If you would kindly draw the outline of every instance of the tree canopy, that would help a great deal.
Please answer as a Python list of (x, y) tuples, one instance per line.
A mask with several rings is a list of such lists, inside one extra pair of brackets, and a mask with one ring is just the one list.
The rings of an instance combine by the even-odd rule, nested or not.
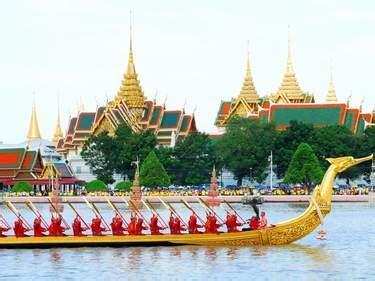
[(31, 192), (32, 190), (32, 186), (31, 184), (27, 182), (24, 182), (20, 181), (22, 182), (18, 182), (12, 187), (11, 191), (14, 192)]
[(305, 143), (301, 143), (298, 147), (293, 156), (288, 168), (284, 181), (285, 183), (298, 184), (302, 184), (310, 188), (312, 184), (317, 184), (322, 180), (323, 174), (319, 161), (310, 145)]
[(256, 120), (252, 120), (247, 118), (235, 117), (228, 123), (225, 133), (218, 143), (218, 153), (222, 158), (225, 167), (232, 172), (238, 181), (238, 185), (242, 185), (242, 178), (247, 177), (261, 182), (266, 178), (265, 169), (269, 164), (268, 157), (271, 151), (274, 147), (274, 143), (278, 134), (273, 125), (269, 124), (263, 124)]
[(144, 161), (141, 166), (140, 173), (140, 184), (143, 186), (152, 188), (165, 187), (171, 185), (170, 179), (163, 165), (159, 160), (154, 151), (151, 151), (148, 155)]
[[(173, 175), (174, 183), (184, 185), (196, 185), (208, 183), (210, 182), (210, 173), (213, 165), (218, 162), (215, 146), (210, 139), (207, 134), (201, 133), (194, 133), (189, 135), (186, 139), (177, 142), (175, 146), (172, 150), (168, 151), (170, 159), (166, 165), (168, 172)], [(167, 157), (163, 157), (164, 160)]]
[(133, 184), (132, 181), (121, 181), (116, 184), (116, 190), (121, 191), (128, 192), (130, 191)]
[(87, 184), (85, 188), (87, 192), (99, 192), (108, 190), (106, 185), (103, 181), (99, 180), (93, 180)]

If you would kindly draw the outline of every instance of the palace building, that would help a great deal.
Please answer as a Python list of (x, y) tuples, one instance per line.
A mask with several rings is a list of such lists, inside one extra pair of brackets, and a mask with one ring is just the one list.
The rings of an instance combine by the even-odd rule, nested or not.
[(25, 181), (33, 185), (34, 192), (52, 192), (52, 178), (57, 179), (60, 185), (60, 190), (64, 192), (71, 192), (75, 190), (77, 182), (73, 172), (70, 167), (56, 150), (54, 143), (42, 138), (39, 127), (35, 103), (34, 101), (32, 108), (31, 119), (26, 141), (19, 144), (0, 144), (0, 183), (4, 186), (12, 186), (18, 182)]
[(130, 34), (130, 46), (127, 69), (124, 75), (117, 93), (113, 100), (109, 101), (106, 106), (99, 107), (94, 111), (91, 112), (83, 110), (83, 106), (80, 106), (80, 111), (77, 116), (70, 118), (67, 133), (63, 135), (60, 124), (60, 117), (58, 117), (56, 128), (53, 139), (58, 151), (69, 161), (77, 177), (82, 180), (89, 181), (95, 178), (90, 170), (81, 157), (80, 153), (85, 142), (91, 134), (98, 134), (106, 130), (110, 135), (114, 135), (117, 128), (120, 124), (125, 123), (131, 127), (133, 131), (137, 132), (149, 129), (155, 134), (159, 145), (168, 146), (174, 146), (175, 142), (186, 138), (191, 132), (197, 132), (194, 114), (186, 114), (184, 108), (179, 110), (167, 110), (165, 105), (157, 104), (155, 98), (153, 101), (147, 99), (143, 92), (139, 78), (135, 68), (133, 55), (132, 38)]
[(222, 101), (216, 117), (215, 124), (218, 128), (223, 128), (233, 116), (240, 116), (253, 119), (257, 119), (262, 122), (273, 123), (278, 130), (285, 130), (289, 125), (292, 120), (313, 124), (313, 126), (318, 127), (333, 125), (340, 125), (346, 127), (354, 133), (362, 133), (366, 127), (375, 123), (375, 114), (362, 112), (362, 104), (357, 108), (349, 106), (349, 98), (347, 102), (339, 102), (337, 98), (331, 70), (330, 81), (325, 101), (321, 103), (317, 103), (313, 94), (307, 92), (302, 90), (298, 82), (293, 66), (292, 60), (290, 39), (288, 40), (288, 47), (287, 66), (281, 83), (278, 89), (270, 95), (261, 97), (257, 92), (254, 84), (248, 55), (245, 76), (241, 90), (238, 96), (230, 101)]

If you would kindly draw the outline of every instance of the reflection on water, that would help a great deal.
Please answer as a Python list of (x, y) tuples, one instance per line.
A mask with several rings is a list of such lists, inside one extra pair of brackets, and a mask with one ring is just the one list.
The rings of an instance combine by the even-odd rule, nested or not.
[[(328, 241), (318, 241), (313, 234), (295, 244), (273, 247), (213, 247), (191, 246), (109, 248), (46, 249), (14, 250), (0, 250), (0, 264), (1, 280), (30, 280), (31, 274), (34, 280), (44, 279), (48, 280), (55, 279), (59, 280), (70, 279), (95, 280), (148, 280), (156, 278), (160, 280), (248, 280), (255, 276), (259, 279), (276, 280), (282, 278), (289, 280), (343, 280), (362, 279), (375, 280), (375, 272), (372, 268), (375, 261), (375, 239), (368, 238), (375, 235), (375, 224), (369, 223), (375, 215), (375, 206), (370, 204), (335, 204), (332, 213), (325, 219), (325, 227), (328, 232)], [(301, 213), (303, 207), (286, 204), (266, 204), (262, 207), (267, 210), (268, 217), (272, 223), (293, 217)], [(235, 206), (243, 216), (251, 212), (247, 206)], [(101, 206), (104, 215), (110, 217), (113, 213)]]

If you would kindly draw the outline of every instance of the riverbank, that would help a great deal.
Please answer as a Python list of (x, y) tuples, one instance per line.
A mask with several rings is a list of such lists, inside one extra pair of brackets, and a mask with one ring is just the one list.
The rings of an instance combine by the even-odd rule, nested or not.
[[(261, 196), (266, 203), (282, 203), (305, 202), (309, 202), (309, 195), (284, 195), (280, 196), (274, 195), (268, 195), (266, 196)], [(333, 195), (333, 202), (370, 202), (369, 195)], [(130, 200), (129, 196), (113, 196), (107, 197), (103, 196), (90, 196), (86, 197), (89, 202), (98, 203), (106, 203), (109, 197), (112, 202), (119, 203)], [(48, 203), (48, 197), (3, 197), (2, 199), (3, 201), (8, 200), (13, 203), (25, 203), (28, 199), (34, 203)], [(188, 202), (197, 202), (197, 196), (161, 196), (160, 198), (166, 202), (173, 203), (180, 203), (182, 198)], [(71, 196), (67, 197), (61, 197), (61, 202), (82, 203), (86, 201), (80, 196)], [(218, 199), (225, 200), (230, 203), (241, 203), (244, 196), (220, 196)], [(149, 201), (153, 203), (160, 203), (159, 197), (155, 196), (144, 196), (143, 199)], [(200, 196), (201, 199), (205, 200), (209, 198), (208, 196)]]

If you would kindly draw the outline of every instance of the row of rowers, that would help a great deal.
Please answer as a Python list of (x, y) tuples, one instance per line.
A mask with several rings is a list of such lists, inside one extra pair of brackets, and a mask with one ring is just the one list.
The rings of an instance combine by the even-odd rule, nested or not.
[[(91, 224), (86, 223), (84, 219), (76, 212), (76, 216), (71, 227), (59, 212), (52, 212), (50, 223), (48, 223), (39, 212), (35, 212), (35, 217), (33, 225), (30, 225), (24, 217), (19, 212), (15, 213), (17, 217), (14, 223), (13, 229), (15, 237), (22, 237), (29, 236), (28, 232), (33, 231), (33, 236), (37, 237), (50, 236), (66, 236), (65, 231), (72, 229), (74, 236), (87, 236), (86, 231), (91, 230), (93, 236), (102, 236), (111, 231), (113, 235), (117, 236), (126, 235), (145, 235), (146, 231), (152, 235), (161, 235), (163, 230), (169, 230), (170, 234), (182, 234), (186, 233), (193, 234), (207, 233), (216, 234), (221, 233), (225, 231), (222, 227), (226, 225), (226, 232), (237, 232), (241, 230), (237, 228), (248, 223), (249, 227), (243, 227), (242, 231), (249, 231), (268, 227), (264, 211), (261, 212), (260, 216), (254, 216), (250, 219), (246, 221), (239, 216), (236, 212), (231, 213), (227, 211), (226, 219), (220, 218), (214, 210), (212, 209), (206, 211), (206, 217), (204, 221), (193, 209), (187, 224), (175, 211), (171, 211), (168, 223), (156, 212), (154, 211), (148, 223), (144, 216), (139, 210), (131, 212), (131, 215), (128, 221), (120, 212), (116, 211), (111, 223), (109, 225), (97, 211), (93, 211), (95, 215), (92, 219)], [(0, 237), (6, 237), (6, 232), (10, 231), (12, 227), (1, 214), (0, 217)]]

